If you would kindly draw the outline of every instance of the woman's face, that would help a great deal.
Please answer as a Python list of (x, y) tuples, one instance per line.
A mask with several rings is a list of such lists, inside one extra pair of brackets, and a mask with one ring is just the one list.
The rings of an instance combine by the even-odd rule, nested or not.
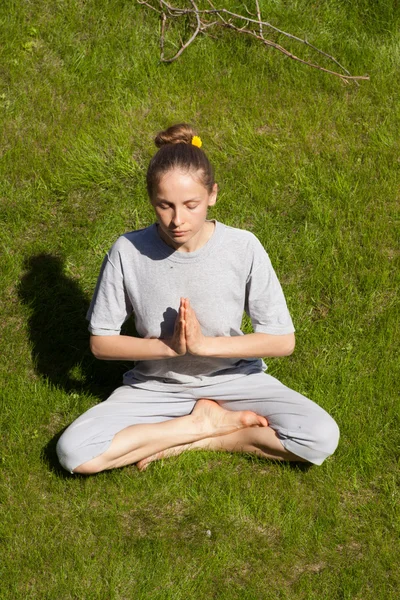
[(151, 201), (158, 220), (160, 236), (167, 244), (178, 250), (189, 252), (194, 251), (200, 247), (204, 238), (206, 221), (208, 207), (215, 204), (217, 195), (217, 185), (215, 184), (211, 195), (201, 182), (201, 178), (194, 174), (176, 169), (172, 169), (163, 175), (156, 190), (155, 196)]

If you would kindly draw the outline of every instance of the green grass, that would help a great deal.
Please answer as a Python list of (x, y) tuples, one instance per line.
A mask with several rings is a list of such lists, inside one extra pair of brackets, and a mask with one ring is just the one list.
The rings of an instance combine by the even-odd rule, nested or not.
[[(261, 1), (264, 18), (331, 53), (354, 74), (370, 74), (371, 80), (357, 87), (297, 64), (229, 31), (198, 39), (175, 64), (159, 64), (159, 17), (128, 0), (61, 0), (54, 2), (5, 0), (0, 9), (0, 120), (3, 132), (0, 150), (1, 446), (1, 536), (4, 552), (0, 599), (159, 599), (214, 598), (314, 600), (397, 600), (400, 593), (398, 558), (400, 550), (399, 485), (398, 228), (400, 97), (400, 10), (396, 1)], [(192, 453), (153, 465), (141, 475), (132, 467), (87, 478), (70, 476), (57, 466), (54, 449), (61, 431), (76, 417), (116, 388), (127, 365), (99, 363), (89, 354), (85, 315), (104, 253), (121, 232), (148, 225), (154, 219), (145, 193), (144, 172), (154, 149), (152, 138), (160, 128), (184, 120), (196, 125), (215, 168), (221, 194), (211, 216), (234, 226), (251, 229), (264, 243), (281, 280), (297, 330), (297, 350), (290, 358), (269, 361), (269, 372), (318, 402), (335, 416), (343, 433), (337, 453), (321, 467), (305, 470), (243, 456)], [(243, 4), (231, 1), (225, 5), (243, 11)]]

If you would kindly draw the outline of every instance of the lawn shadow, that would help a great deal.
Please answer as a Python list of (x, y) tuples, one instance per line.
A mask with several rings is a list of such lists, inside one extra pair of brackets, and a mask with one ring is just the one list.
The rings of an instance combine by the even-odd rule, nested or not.
[(265, 464), (274, 465), (280, 468), (288, 469), (296, 471), (305, 473), (309, 471), (314, 465), (308, 462), (304, 462), (299, 459), (299, 461), (288, 461), (270, 458), (271, 459), (266, 459), (255, 455), (250, 453), (243, 453), (243, 458), (248, 461), (254, 463), (264, 466)]
[(21, 280), (18, 291), (20, 299), (31, 309), (32, 313), (28, 320), (29, 336), (31, 342), (34, 367), (38, 375), (45, 378), (52, 384), (69, 392), (87, 392), (104, 400), (114, 388), (121, 384), (123, 372), (131, 368), (132, 364), (113, 361), (100, 361), (94, 358), (89, 349), (89, 339), (88, 324), (85, 317), (89, 306), (89, 301), (76, 282), (64, 274), (62, 257), (46, 254), (40, 254), (27, 259), (24, 266), (26, 271)]
[[(132, 363), (122, 363), (115, 361), (100, 361), (94, 358), (90, 351), (88, 325), (85, 317), (89, 306), (89, 300), (75, 281), (65, 275), (63, 257), (40, 253), (25, 260), (25, 271), (18, 288), (18, 294), (21, 301), (30, 308), (31, 312), (28, 322), (30, 340), (32, 348), (32, 359), (36, 373), (53, 385), (68, 392), (93, 394), (101, 401), (108, 397), (115, 388), (122, 384), (122, 374), (132, 367)], [(49, 443), (42, 453), (52, 470), (58, 470), (58, 463), (55, 453), (55, 446), (60, 433)]]

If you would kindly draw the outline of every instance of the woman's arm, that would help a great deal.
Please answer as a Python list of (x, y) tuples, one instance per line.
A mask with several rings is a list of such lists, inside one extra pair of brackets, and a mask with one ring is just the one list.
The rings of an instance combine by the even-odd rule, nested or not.
[(182, 298), (178, 316), (176, 320), (174, 334), (171, 339), (145, 339), (123, 335), (101, 336), (90, 336), (90, 348), (96, 358), (104, 360), (159, 360), (181, 356), (187, 353), (198, 356), (226, 358), (250, 358), (277, 357), (290, 355), (293, 351), (295, 346), (295, 339), (294, 334), (278, 335), (259, 333), (253, 333), (241, 336), (223, 337), (207, 337), (203, 335), (195, 313), (188, 299)]
[(260, 333), (252, 333), (241, 336), (223, 337), (204, 337), (200, 345), (194, 346), (191, 350), (188, 344), (189, 352), (196, 355), (212, 357), (227, 358), (253, 358), (276, 357), (288, 356), (294, 351), (295, 345), (295, 337), (293, 333), (284, 335), (276, 335)]
[(295, 337), (293, 333), (282, 335), (275, 335), (263, 333), (252, 333), (241, 336), (223, 337), (207, 337), (202, 334), (201, 328), (194, 311), (188, 299), (183, 299), (185, 324), (185, 331), (187, 351), (193, 355), (220, 358), (252, 358), (277, 357), (290, 355), (294, 351), (295, 345)]
[[(295, 344), (294, 334), (280, 335), (275, 335), (259, 333), (253, 333), (242, 336), (226, 337), (203, 337), (197, 342), (192, 344), (188, 351), (194, 355), (201, 356), (227, 358), (247, 358), (287, 356), (293, 352)], [(128, 336), (119, 335), (111, 336), (92, 336), (90, 340), (90, 348), (95, 357), (102, 360), (160, 360), (183, 355), (187, 351), (178, 353), (173, 347), (173, 341), (160, 339), (144, 339)]]
[(102, 336), (91, 335), (90, 339), (90, 349), (96, 358), (104, 360), (158, 360), (176, 357), (186, 354), (187, 350), (185, 335), (184, 316), (184, 309), (182, 301), (175, 324), (173, 337), (167, 340), (154, 338), (144, 339), (136, 337), (120, 335)]
[(138, 360), (153, 360), (170, 358), (177, 355), (169, 345), (167, 340), (151, 339), (143, 339), (135, 337), (122, 335), (100, 336), (91, 335), (90, 340), (90, 347), (91, 351), (96, 358), (103, 360), (127, 360), (131, 361)]

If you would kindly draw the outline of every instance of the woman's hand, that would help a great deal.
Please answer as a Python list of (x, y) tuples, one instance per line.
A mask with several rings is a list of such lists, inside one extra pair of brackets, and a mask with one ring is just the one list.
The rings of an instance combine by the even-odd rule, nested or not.
[(187, 352), (193, 355), (201, 356), (204, 350), (206, 339), (202, 333), (200, 325), (194, 310), (192, 307), (188, 298), (183, 298), (184, 303), (185, 317), (185, 335)]
[(179, 312), (175, 324), (174, 336), (169, 340), (164, 340), (175, 356), (181, 356), (187, 353), (197, 356), (220, 358), (255, 358), (288, 356), (293, 352), (295, 345), (295, 338), (293, 333), (277, 335), (260, 333), (252, 333), (244, 335), (209, 337), (204, 336), (201, 330), (200, 324), (188, 298), (181, 298)]
[(185, 299), (181, 297), (179, 311), (175, 322), (174, 331), (172, 338), (168, 342), (168, 344), (173, 351), (174, 351), (176, 356), (181, 356), (187, 353), (187, 344), (185, 334)]

